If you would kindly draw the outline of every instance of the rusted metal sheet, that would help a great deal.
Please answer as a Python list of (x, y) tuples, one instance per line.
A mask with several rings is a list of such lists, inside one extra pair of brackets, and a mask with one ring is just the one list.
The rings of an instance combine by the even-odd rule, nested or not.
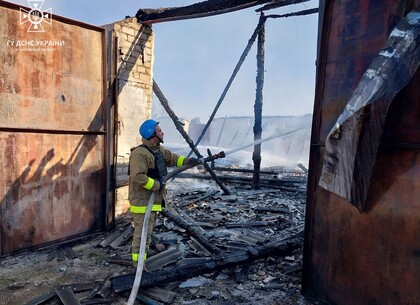
[(0, 162), (2, 164), (0, 186), (2, 192), (0, 204), (1, 218), (1, 249), (3, 254), (11, 253), (17, 250), (46, 243), (87, 232), (97, 230), (103, 223), (101, 207), (104, 200), (104, 157), (103, 153), (104, 145), (103, 136), (89, 135), (60, 135), (29, 133), (0, 132)]
[(0, 41), (1, 45), (0, 58), (3, 66), (0, 72), (0, 92), (1, 96), (0, 111), (0, 127), (83, 131), (85, 130), (94, 131), (103, 130), (103, 111), (101, 107), (103, 84), (103, 60), (102, 56), (103, 42), (103, 34), (101, 29), (91, 30), (64, 22), (55, 16), (52, 25), (44, 25), (44, 32), (28, 32), (28, 25), (20, 23), (20, 10), (0, 6)]
[(104, 30), (56, 16), (51, 24), (43, 24), (43, 32), (28, 31), (29, 23), (21, 24), (19, 6), (0, 1), (0, 60), (2, 64), (0, 77), (0, 165), (0, 257), (20, 250), (57, 241), (102, 229), (105, 222), (106, 180), (107, 174), (105, 161), (106, 135), (105, 127), (106, 115), (104, 76)]
[(317, 79), (314, 118), (311, 146), (305, 233), (303, 280), (303, 292), (306, 296), (331, 304), (344, 305), (349, 304), (417, 304), (420, 299), (420, 187), (420, 97), (418, 86), (420, 79), (420, 71), (416, 72), (407, 86), (396, 95), (390, 106), (372, 175), (371, 183), (368, 190), (365, 209), (362, 213), (345, 199), (320, 187), (319, 183), (325, 152), (325, 140), (355, 90), (360, 79), (375, 57), (384, 46), (391, 31), (408, 13), (420, 4), (419, 0), (395, 1), (350, 1), (320, 1), (320, 36), (317, 65)]
[(342, 113), (331, 130), (326, 140), (326, 151), (324, 157), (324, 162), (319, 185), (325, 189), (342, 197), (357, 207), (360, 211), (364, 211), (366, 199), (379, 146), (381, 142), (384, 124), (386, 119), (389, 106), (398, 92), (411, 80), (420, 63), (420, 8), (410, 12), (392, 31), (386, 44), (368, 67)]

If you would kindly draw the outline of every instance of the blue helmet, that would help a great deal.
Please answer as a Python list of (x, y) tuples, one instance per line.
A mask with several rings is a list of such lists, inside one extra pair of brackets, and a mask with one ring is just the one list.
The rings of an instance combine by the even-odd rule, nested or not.
[(151, 119), (148, 119), (142, 123), (139, 129), (139, 132), (142, 137), (146, 139), (148, 139), (152, 138), (155, 134), (155, 127), (160, 123), (156, 121)]

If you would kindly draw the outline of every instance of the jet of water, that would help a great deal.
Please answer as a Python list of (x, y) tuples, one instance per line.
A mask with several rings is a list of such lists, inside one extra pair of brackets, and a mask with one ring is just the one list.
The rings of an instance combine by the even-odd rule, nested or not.
[[(242, 150), (245, 148), (252, 146), (257, 145), (266, 141), (272, 140), (272, 139), (286, 136), (287, 135), (294, 133), (300, 130), (306, 129), (306, 127), (304, 127), (284, 133), (275, 135), (272, 136), (264, 139), (257, 140), (252, 143), (247, 144), (232, 150), (219, 152), (220, 153), (213, 155), (213, 159), (223, 158), (226, 156)], [(165, 184), (168, 180), (176, 178), (175, 177), (175, 176), (184, 171), (197, 165), (197, 164), (190, 163), (178, 168), (172, 170), (165, 178), (164, 180)], [(205, 160), (202, 162), (206, 162)]]
[(255, 142), (250, 143), (234, 149), (232, 150), (226, 151), (224, 152), (225, 156), (229, 155), (242, 150), (248, 147), (257, 145), (267, 141), (271, 140), (275, 138), (283, 137), (296, 132), (303, 129), (306, 129), (306, 127), (304, 127), (284, 133), (280, 134), (274, 135), (270, 137), (254, 141)]

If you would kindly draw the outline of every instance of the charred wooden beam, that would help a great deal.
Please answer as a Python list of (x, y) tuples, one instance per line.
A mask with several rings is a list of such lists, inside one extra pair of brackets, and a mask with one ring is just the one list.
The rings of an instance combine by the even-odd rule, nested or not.
[(201, 227), (193, 225), (178, 214), (175, 210), (171, 209), (167, 209), (162, 211), (163, 215), (169, 218), (175, 223), (182, 228), (186, 230), (186, 232), (198, 240), (202, 246), (203, 246), (213, 254), (218, 256), (222, 251), (214, 245), (206, 236), (205, 231)]
[(253, 222), (247, 221), (249, 222), (241, 223), (226, 223), (225, 226), (227, 228), (242, 228), (257, 227), (273, 225), (273, 222), (263, 221), (251, 221)]
[(191, 249), (192, 249), (201, 256), (207, 257), (211, 257), (212, 254), (205, 248), (202, 244), (192, 237), (190, 237), (190, 241), (188, 241), (188, 244)]
[[(189, 260), (188, 263), (181, 264), (169, 270), (164, 269), (153, 273), (145, 273), (142, 279), (140, 287), (145, 288), (158, 286), (172, 282), (228, 268), (271, 256), (286, 256), (302, 246), (303, 241), (301, 231), (291, 238), (286, 240), (275, 241), (263, 246), (253, 248), (252, 251), (240, 251), (233, 253), (229, 253), (216, 259), (208, 259), (204, 258), (200, 259)], [(121, 293), (130, 290), (133, 284), (135, 275), (133, 274), (115, 276), (111, 281), (114, 292)]]
[(233, 71), (231, 76), (222, 93), (215, 107), (206, 124), (200, 134), (197, 140), (195, 145), (197, 146), (200, 142), (209, 127), (222, 103), (229, 89), (241, 67), (257, 37), (261, 27), (264, 25), (265, 20), (260, 19), (258, 24), (256, 28), (248, 41), (247, 45), (242, 53), (240, 58)]
[(268, 4), (256, 10), (257, 12), (261, 12), (267, 10), (273, 9), (289, 5), (301, 3), (308, 1), (310, 0), (278, 0), (272, 2), (274, 3)]
[(317, 13), (319, 12), (319, 8), (315, 8), (311, 9), (295, 12), (284, 14), (280, 15), (272, 14), (265, 16), (268, 18), (284, 18), (298, 16), (303, 16)]
[[(258, 33), (257, 62), (256, 90), (256, 96), (254, 108), (255, 121), (253, 129), (254, 135), (254, 141), (258, 141), (261, 140), (262, 128), (262, 112), (263, 96), (264, 74), (264, 68), (265, 54), (264, 50), (265, 38), (265, 16), (261, 13), (260, 20), (261, 26)], [(254, 145), (254, 150), (252, 158), (254, 163), (253, 184), (253, 189), (259, 189), (260, 185), (260, 177), (261, 155), (261, 144)]]
[(299, 163), (298, 163), (298, 167), (306, 174), (304, 175), (308, 175), (308, 170), (303, 164)]
[(286, 206), (274, 207), (270, 207), (260, 206), (260, 205), (256, 207), (255, 206), (254, 211), (262, 212), (279, 213), (290, 213), (290, 209)]
[[(163, 107), (171, 118), (174, 123), (176, 128), (180, 133), (194, 152), (198, 158), (204, 158), (195, 146), (192, 140), (189, 136), (185, 131), (180, 123), (179, 119), (170, 107), (168, 101), (160, 89), (154, 79), (153, 82), (153, 90), (156, 95), (161, 103)], [(207, 163), (203, 163), (203, 165), (210, 174), (215, 181), (223, 191), (226, 194), (231, 194), (228, 190), (221, 182), (213, 171)]]
[[(218, 167), (213, 167), (212, 169), (215, 171), (235, 172), (242, 173), (254, 173), (254, 170), (249, 169), (237, 168)], [(274, 175), (279, 175), (279, 172), (271, 171), (261, 171), (260, 169), (260, 174), (271, 175), (276, 176)]]
[(410, 81), (420, 64), (420, 7), (409, 13), (392, 31), (386, 44), (364, 73), (358, 85), (347, 104), (344, 111), (337, 120), (326, 139), (323, 166), (319, 183), (321, 187), (342, 197), (350, 202), (361, 212), (365, 212), (365, 204), (381, 138), (386, 117), (389, 106), (396, 94)]
[[(277, 185), (289, 186), (298, 185), (306, 183), (306, 178), (265, 178), (260, 180), (262, 182), (266, 182), (270, 184)], [(244, 177), (229, 175), (220, 175), (219, 178), (223, 181), (227, 181), (232, 182), (237, 181), (241, 183), (246, 182), (252, 183), (252, 177)], [(201, 174), (187, 173), (182, 173), (177, 175), (177, 177), (182, 178), (191, 178), (202, 179), (207, 180), (212, 178)]]
[[(136, 15), (138, 22), (151, 24), (160, 22), (182, 20), (212, 16), (231, 12), (252, 7), (266, 3), (270, 3), (273, 7), (279, 7), (304, 2), (310, 0), (232, 0), (209, 0), (181, 7), (174, 7), (154, 9), (139, 9)], [(258, 10), (266, 10), (270, 7), (264, 8)]]
[[(214, 169), (215, 167), (215, 162), (213, 159), (210, 164), (211, 168)], [(209, 157), (213, 156), (212, 155), (210, 149), (207, 149), (208, 158)], [(188, 156), (193, 152), (191, 151), (189, 155)], [(199, 140), (201, 140), (200, 138)], [(197, 143), (196, 145), (198, 145)]]
[[(260, 186), (268, 187), (274, 189), (279, 189), (283, 191), (290, 192), (297, 192), (299, 187), (303, 184), (307, 184), (305, 179), (260, 179)], [(229, 183), (234, 183), (242, 185), (248, 185), (252, 186), (253, 178), (247, 177), (242, 177), (223, 175), (225, 176), (219, 176), (219, 178), (222, 182)], [(197, 174), (183, 173), (176, 176), (179, 178), (187, 178), (202, 179), (206, 180), (211, 179), (210, 177)]]

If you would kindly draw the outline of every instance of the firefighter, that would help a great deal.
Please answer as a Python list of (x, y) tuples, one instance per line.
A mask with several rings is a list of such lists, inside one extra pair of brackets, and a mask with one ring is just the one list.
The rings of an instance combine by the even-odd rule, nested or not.
[(143, 258), (138, 257), (142, 232), (142, 227), (147, 207), (147, 204), (152, 192), (156, 192), (156, 197), (152, 207), (149, 225), (147, 230), (146, 249), (148, 249), (150, 244), (152, 231), (158, 214), (165, 206), (166, 189), (163, 180), (167, 172), (167, 167), (175, 166), (180, 167), (191, 162), (198, 164), (198, 160), (194, 158), (188, 158), (176, 154), (167, 149), (162, 146), (164, 133), (160, 127), (157, 121), (150, 119), (143, 122), (139, 128), (139, 132), (142, 138), (142, 144), (132, 149), (129, 161), (129, 193), (130, 211), (132, 215), (134, 228), (132, 246), (132, 261), (135, 268), (139, 259), (146, 259), (147, 250)]

